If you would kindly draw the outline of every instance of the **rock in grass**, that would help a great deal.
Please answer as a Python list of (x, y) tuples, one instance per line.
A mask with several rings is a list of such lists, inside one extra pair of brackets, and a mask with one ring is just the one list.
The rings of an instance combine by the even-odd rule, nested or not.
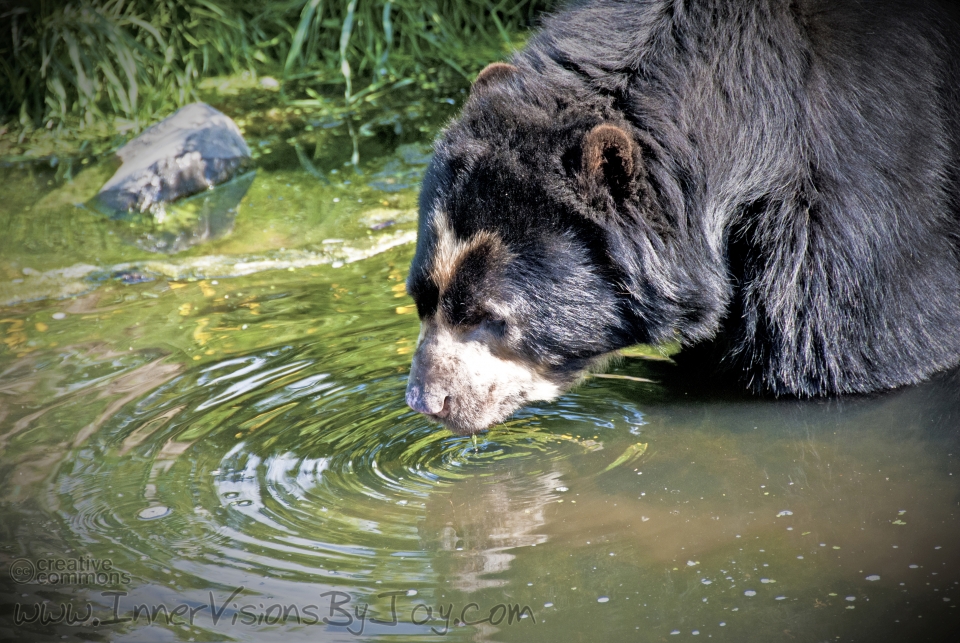
[(198, 102), (183, 107), (164, 120), (152, 126), (118, 150), (117, 154), (122, 161), (122, 165), (97, 195), (98, 206), (119, 213), (134, 211), (144, 212), (178, 199), (196, 194), (233, 178), (251, 166), (251, 153), (236, 124), (227, 116), (206, 104)]

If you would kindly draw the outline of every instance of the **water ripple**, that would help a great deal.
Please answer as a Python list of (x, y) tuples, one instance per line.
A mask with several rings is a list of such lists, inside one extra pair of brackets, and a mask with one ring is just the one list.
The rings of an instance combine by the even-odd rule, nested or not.
[[(572, 422), (597, 432), (613, 421), (596, 422), (577, 407), (576, 395), (550, 410), (530, 409), (477, 439), (454, 436), (409, 410), (403, 403), (405, 373), (364, 362), (356, 349), (294, 349), (282, 346), (227, 359), (181, 374), (118, 411), (90, 441), (84, 455), (60, 471), (57, 499), (74, 532), (89, 541), (114, 541), (134, 556), (164, 569), (210, 570), (209, 565), (311, 578), (337, 576), (339, 582), (369, 583), (376, 569), (377, 578), (425, 579), (433, 576), (427, 551), (453, 549), (460, 539), (449, 525), (432, 526), (430, 508), (459, 486), (480, 484), (479, 492), (502, 504), (504, 479), (511, 487), (508, 496), (525, 518), (511, 528), (490, 527), (487, 568), (499, 569), (512, 558), (505, 550), (544, 541), (535, 531), (543, 521), (542, 505), (558, 495), (560, 471), (568, 458), (603, 448), (599, 441), (566, 433)], [(329, 364), (351, 357), (354, 367), (331, 373)], [(508, 473), (526, 461), (532, 475), (519, 478)], [(491, 582), (478, 578), (470, 581), (480, 587)]]

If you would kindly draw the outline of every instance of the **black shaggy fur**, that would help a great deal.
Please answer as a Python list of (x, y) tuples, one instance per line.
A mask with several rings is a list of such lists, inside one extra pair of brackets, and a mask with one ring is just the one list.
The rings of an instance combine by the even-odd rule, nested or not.
[[(871, 391), (913, 383), (960, 362), (960, 30), (953, 3), (873, 0), (597, 0), (578, 4), (549, 19), (526, 48), (474, 89), (460, 116), (442, 135), (422, 189), (420, 237), (408, 285), (423, 318), (445, 306), (457, 325), (498, 324), (516, 354), (559, 377), (581, 370), (595, 357), (633, 343), (679, 340), (755, 391), (806, 396)], [(513, 259), (491, 260), (482, 246), (462, 262), (454, 284), (442, 291), (430, 278), (437, 238), (431, 220), (442, 210), (461, 240), (483, 230), (497, 233)], [(511, 311), (506, 321), (484, 308), (493, 299)], [(587, 136), (606, 123), (613, 131), (588, 144)]]

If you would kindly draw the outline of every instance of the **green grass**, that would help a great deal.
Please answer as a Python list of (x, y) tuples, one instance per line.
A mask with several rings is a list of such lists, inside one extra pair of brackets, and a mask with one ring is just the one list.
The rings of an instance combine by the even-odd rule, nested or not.
[(296, 99), (340, 94), (348, 104), (374, 94), (417, 82), (422, 87), (468, 81), (485, 63), (501, 58), (520, 43), (539, 13), (553, 3), (548, 0), (394, 0), (262, 0), (258, 2), (231, 0), (0, 0), (0, 124), (22, 139), (35, 129), (96, 133), (137, 131), (181, 105), (196, 100), (198, 84), (205, 78), (249, 73), (276, 77), (284, 94)]

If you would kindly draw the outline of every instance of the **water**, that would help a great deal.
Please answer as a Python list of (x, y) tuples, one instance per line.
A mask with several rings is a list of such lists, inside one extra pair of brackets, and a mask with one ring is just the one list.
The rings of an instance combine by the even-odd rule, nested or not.
[(733, 641), (945, 641), (960, 628), (960, 483), (960, 381), (955, 373), (881, 396), (805, 402), (723, 397), (685, 386), (663, 361), (630, 357), (555, 402), (527, 409), (477, 439), (454, 437), (406, 408), (402, 395), (418, 322), (402, 285), (411, 256), (415, 183), (431, 133), (451, 112), (440, 105), (420, 130), (422, 113), (387, 121), (407, 132), (388, 140), (376, 133), (358, 143), (360, 174), (345, 165), (355, 148), (345, 125), (331, 127), (339, 156), (305, 169), (293, 144), (271, 143), (286, 160), (262, 162), (229, 235), (171, 256), (154, 255), (124, 240), (117, 225), (75, 206), (110, 168), (94, 162), (70, 183), (42, 166), (5, 168), (0, 250), (0, 562), (0, 640), (287, 640), (654, 641), (697, 638)]

